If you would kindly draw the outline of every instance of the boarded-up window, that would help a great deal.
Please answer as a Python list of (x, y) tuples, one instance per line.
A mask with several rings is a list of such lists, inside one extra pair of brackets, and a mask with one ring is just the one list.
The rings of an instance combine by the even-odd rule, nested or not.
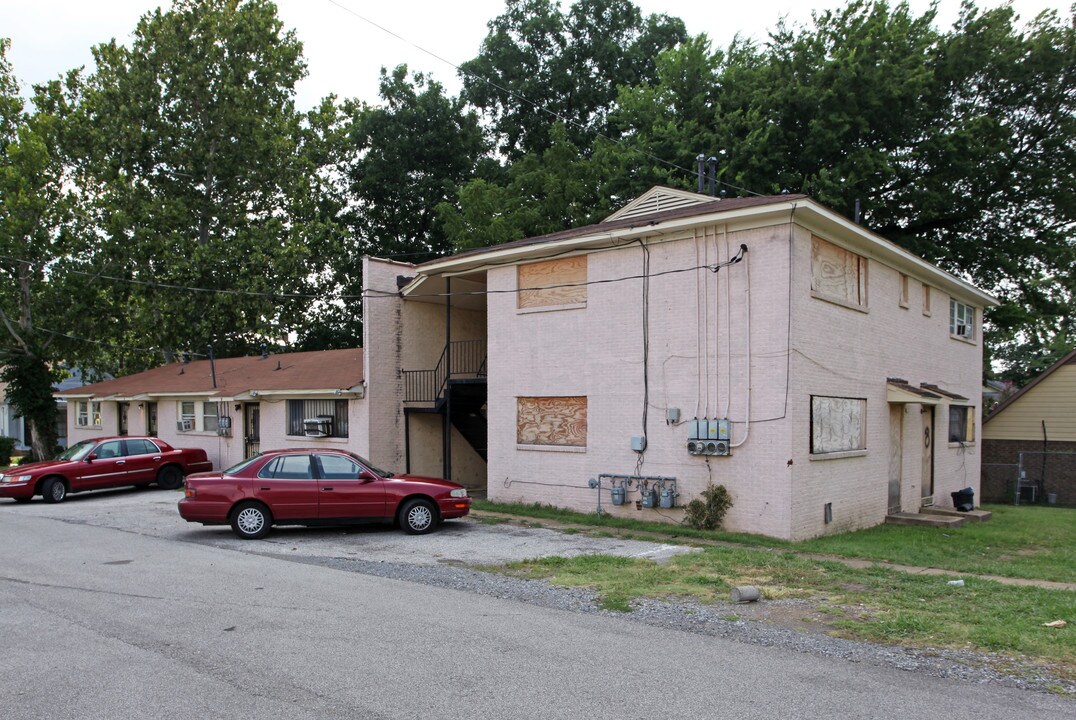
[(949, 442), (973, 442), (975, 438), (974, 421), (974, 407), (968, 406), (951, 405), (949, 409)]
[(587, 396), (571, 396), (567, 397), (517, 397), (517, 444), (534, 445), (585, 447), (587, 440)]
[(815, 236), (812, 239), (812, 281), (811, 288), (813, 293), (824, 298), (855, 306), (867, 307), (867, 262), (865, 258)]
[(865, 449), (866, 411), (866, 399), (820, 396), (811, 396), (811, 453), (816, 454), (860, 450)]
[(929, 285), (923, 284), (923, 314), (927, 316), (931, 316), (931, 290)]
[(532, 263), (518, 266), (517, 272), (518, 288), (518, 309), (527, 308), (582, 304), (587, 301), (587, 257), (584, 255)]
[(899, 275), (900, 287), (899, 306), (903, 308), (909, 308), (910, 283), (910, 277), (901, 273)]

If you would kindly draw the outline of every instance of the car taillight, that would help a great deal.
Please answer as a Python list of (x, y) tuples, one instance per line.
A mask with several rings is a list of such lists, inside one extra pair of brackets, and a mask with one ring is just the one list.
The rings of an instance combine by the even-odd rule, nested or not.
[(195, 489), (186, 484), (184, 493), (186, 498), (192, 498), (196, 497), (196, 493)]

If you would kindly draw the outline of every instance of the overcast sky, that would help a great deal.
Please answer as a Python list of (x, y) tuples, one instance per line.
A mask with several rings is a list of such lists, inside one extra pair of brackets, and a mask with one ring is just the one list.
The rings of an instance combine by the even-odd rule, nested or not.
[[(298, 89), (298, 106), (305, 109), (329, 93), (376, 102), (379, 69), (405, 63), (412, 69), (430, 72), (455, 95), (460, 86), (455, 69), (428, 52), (456, 65), (475, 56), (487, 31), (486, 23), (502, 11), (504, 0), (277, 0), (280, 16), (286, 27), (295, 29), (303, 44), (310, 75)], [(24, 89), (82, 65), (92, 70), (90, 47), (113, 38), (128, 45), (140, 15), (164, 3), (147, 0), (0, 0), (0, 37), (11, 37), (12, 45), (9, 58)], [(794, 22), (809, 20), (811, 11), (839, 7), (845, 2), (831, 0), (635, 0), (645, 13), (663, 12), (683, 18), (690, 34), (705, 32), (719, 45), (726, 45), (737, 33), (762, 40), (782, 15)], [(1071, 0), (1017, 0), (1013, 4), (1026, 21), (1048, 7), (1066, 13)], [(956, 18), (960, 0), (940, 0), (939, 22), (947, 26)], [(929, 0), (910, 0), (917, 14), (929, 7)], [(979, 0), (980, 8), (1003, 4), (1000, 0)]]

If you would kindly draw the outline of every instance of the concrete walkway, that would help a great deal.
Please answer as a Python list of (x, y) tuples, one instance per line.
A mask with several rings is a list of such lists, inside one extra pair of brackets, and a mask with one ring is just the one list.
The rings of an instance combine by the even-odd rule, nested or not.
[(836, 562), (857, 569), (880, 567), (899, 572), (936, 576), (953, 576), (986, 580), (1008, 585), (1060, 590), (1076, 591), (1076, 583), (968, 573), (947, 569), (907, 565), (877, 560), (871, 560), (813, 553), (797, 552), (793, 549), (746, 545), (725, 541), (694, 538), (681, 538), (671, 539), (668, 535), (648, 531), (620, 529), (614, 527), (577, 524), (511, 514), (477, 510), (472, 510), (471, 515), (479, 519), (488, 518), (522, 525), (537, 524), (549, 529), (582, 532), (598, 531), (615, 535), (625, 535), (635, 539), (646, 538), (651, 540), (706, 547), (725, 547), (754, 549), (770, 552), (792, 552), (801, 557), (812, 560)]

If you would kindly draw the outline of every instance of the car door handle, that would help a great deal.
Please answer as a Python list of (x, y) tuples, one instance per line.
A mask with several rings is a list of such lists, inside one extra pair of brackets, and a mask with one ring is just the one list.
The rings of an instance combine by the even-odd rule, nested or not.
[(261, 486), (260, 491), (269, 491), (272, 489), (269, 487), (262, 487)]
[(123, 460), (119, 460), (114, 464), (119, 465), (124, 465), (125, 463), (125, 461)]
[(156, 462), (161, 460), (161, 458), (160, 456), (156, 456), (152, 459)]
[(331, 487), (323, 487), (322, 490), (325, 491), (332, 491), (333, 489), (333, 487), (329, 486)]

